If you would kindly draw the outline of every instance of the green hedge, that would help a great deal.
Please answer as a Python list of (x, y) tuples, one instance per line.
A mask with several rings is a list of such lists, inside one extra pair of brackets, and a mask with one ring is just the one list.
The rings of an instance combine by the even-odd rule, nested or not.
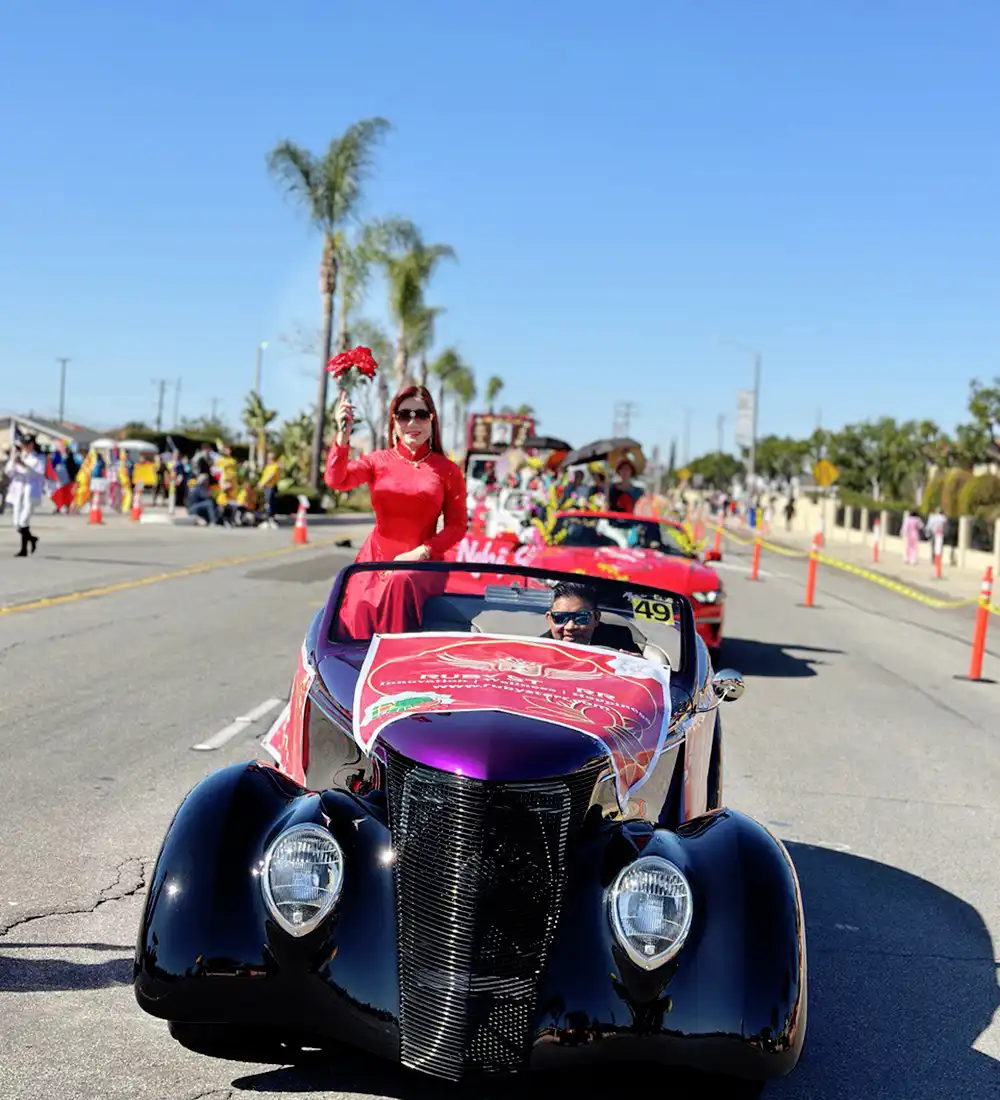
[(995, 511), (1000, 505), (1000, 477), (989, 472), (971, 477), (964, 482), (958, 495), (958, 507), (960, 515), (984, 516)]
[(916, 510), (916, 505), (912, 502), (907, 502), (888, 499), (877, 499), (869, 495), (851, 490), (844, 489), (839, 492), (840, 503), (845, 506), (855, 508), (866, 508), (874, 512), (886, 511), (904, 513), (909, 510)]
[(928, 482), (925, 487), (922, 500), (922, 512), (931, 513), (940, 507), (942, 491), (945, 483), (945, 472), (937, 472)]
[(959, 469), (950, 469), (944, 474), (940, 498), (941, 509), (949, 519), (957, 519), (962, 513), (960, 506), (960, 496), (965, 485), (972, 477), (971, 471)]

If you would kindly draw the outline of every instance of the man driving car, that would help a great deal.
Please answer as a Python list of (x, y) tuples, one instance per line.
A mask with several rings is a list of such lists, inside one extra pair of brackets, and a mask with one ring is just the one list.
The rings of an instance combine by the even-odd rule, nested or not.
[(628, 628), (615, 624), (602, 623), (596, 591), (588, 585), (574, 582), (562, 582), (554, 587), (552, 604), (546, 614), (549, 630), (543, 637), (561, 641), (586, 645), (596, 645), (641, 655), (641, 651)]

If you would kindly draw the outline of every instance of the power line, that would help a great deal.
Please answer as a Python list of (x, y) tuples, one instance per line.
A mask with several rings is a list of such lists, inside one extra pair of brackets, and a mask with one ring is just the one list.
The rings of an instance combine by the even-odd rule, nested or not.
[(625, 401), (616, 403), (614, 407), (614, 416), (612, 432), (613, 437), (629, 436), (632, 416), (638, 411), (637, 402)]

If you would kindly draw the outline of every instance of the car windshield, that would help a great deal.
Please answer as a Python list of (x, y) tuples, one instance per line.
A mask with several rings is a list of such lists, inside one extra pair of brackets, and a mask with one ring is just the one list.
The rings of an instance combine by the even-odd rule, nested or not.
[(688, 558), (697, 557), (688, 535), (681, 526), (651, 519), (569, 514), (557, 517), (550, 541), (555, 545), (574, 547), (614, 547), (622, 549), (648, 549)]
[[(648, 658), (679, 672), (682, 667), (685, 606), (678, 595), (627, 582), (513, 566), (502, 566), (503, 572), (480, 573), (483, 564), (442, 562), (416, 566), (394, 563), (355, 567), (345, 572), (342, 588), (330, 615), (328, 638), (333, 643), (369, 642), (376, 635), (411, 633), (454, 633), (498, 635), (537, 639), (551, 637), (548, 614), (560, 583), (582, 586), (601, 614), (591, 638), (584, 643)], [(582, 606), (570, 600), (568, 607)]]

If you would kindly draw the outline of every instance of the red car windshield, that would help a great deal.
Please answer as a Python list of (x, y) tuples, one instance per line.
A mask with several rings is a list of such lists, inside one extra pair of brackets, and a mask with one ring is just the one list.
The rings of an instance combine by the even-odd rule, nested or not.
[(611, 547), (623, 549), (647, 549), (692, 559), (697, 557), (684, 530), (678, 526), (649, 519), (579, 515), (564, 515), (557, 518), (550, 541), (555, 546), (596, 548)]

